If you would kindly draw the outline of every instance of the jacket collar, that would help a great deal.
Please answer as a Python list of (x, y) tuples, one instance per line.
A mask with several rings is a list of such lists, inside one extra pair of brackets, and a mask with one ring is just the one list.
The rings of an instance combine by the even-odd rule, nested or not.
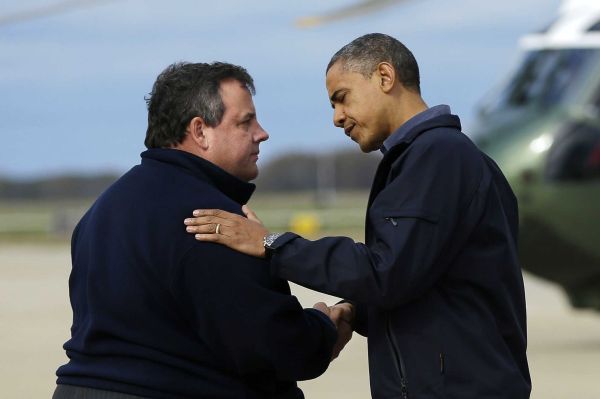
[(420, 135), (430, 130), (438, 128), (448, 128), (460, 131), (461, 127), (460, 119), (455, 115), (448, 114), (437, 116), (427, 120), (413, 127), (393, 146), (385, 153), (377, 168), (371, 189), (368, 202), (369, 209), (375, 198), (384, 186), (388, 176), (389, 169), (393, 163), (414, 140)]
[(245, 182), (230, 174), (216, 165), (202, 158), (188, 152), (175, 149), (165, 148), (153, 148), (141, 153), (142, 160), (142, 164), (158, 162), (176, 167), (204, 181), (208, 182), (214, 186), (225, 195), (231, 199), (242, 205), (247, 203), (255, 189), (255, 184)]
[(434, 106), (423, 111), (412, 117), (392, 133), (384, 142), (380, 150), (384, 154), (397, 143), (401, 142), (404, 137), (415, 127), (427, 121), (443, 115), (450, 115), (451, 111), (449, 106), (443, 104)]
[(401, 139), (397, 141), (394, 145), (385, 152), (384, 158), (388, 158), (407, 146), (419, 136), (429, 130), (437, 128), (448, 128), (455, 129), (459, 131), (462, 129), (459, 117), (452, 114), (446, 114), (434, 117), (414, 126), (403, 135)]

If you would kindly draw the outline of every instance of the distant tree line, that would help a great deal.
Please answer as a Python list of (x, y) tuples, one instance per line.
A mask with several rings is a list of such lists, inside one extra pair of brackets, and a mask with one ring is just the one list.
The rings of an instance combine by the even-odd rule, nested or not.
[[(293, 153), (285, 154), (261, 167), (259, 177), (255, 182), (260, 192), (288, 192), (330, 189), (341, 190), (357, 190), (368, 189), (380, 158), (379, 154), (372, 154), (366, 155), (354, 150), (345, 150), (327, 154)], [(24, 181), (14, 179), (0, 178), (0, 200), (53, 200), (87, 198), (96, 197), (118, 178), (117, 174), (104, 173), (90, 176), (72, 174), (28, 180)]]
[(259, 191), (302, 191), (329, 188), (340, 190), (360, 190), (369, 188), (378, 163), (381, 157), (380, 155), (372, 154), (365, 155), (355, 150), (346, 150), (328, 154), (290, 153), (275, 159), (261, 169), (258, 177), (255, 182)]
[(72, 199), (89, 198), (96, 197), (118, 178), (118, 175), (104, 173), (96, 175), (80, 175), (72, 174), (24, 180), (8, 179), (4, 179), (0, 178), (0, 200), (20, 200), (24, 199), (35, 200), (51, 200)]

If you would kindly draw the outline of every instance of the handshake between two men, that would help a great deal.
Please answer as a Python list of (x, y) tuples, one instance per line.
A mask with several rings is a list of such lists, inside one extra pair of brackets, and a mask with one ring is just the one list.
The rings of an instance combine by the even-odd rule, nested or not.
[(312, 308), (319, 310), (329, 317), (334, 324), (337, 330), (337, 340), (334, 346), (331, 361), (338, 357), (340, 353), (351, 338), (353, 333), (352, 322), (354, 318), (354, 308), (350, 303), (344, 302), (328, 307), (324, 302), (318, 302)]
[[(244, 205), (242, 209), (244, 216), (216, 209), (193, 210), (193, 217), (184, 220), (187, 232), (194, 234), (197, 240), (222, 244), (245, 254), (262, 258), (267, 258), (265, 238), (270, 233), (257, 216), (248, 205)], [(332, 360), (336, 358), (352, 336), (352, 326), (355, 314), (353, 304), (346, 302), (341, 302), (329, 308), (323, 301), (315, 304), (313, 308), (319, 310), (329, 317), (337, 329), (338, 337), (332, 353)]]

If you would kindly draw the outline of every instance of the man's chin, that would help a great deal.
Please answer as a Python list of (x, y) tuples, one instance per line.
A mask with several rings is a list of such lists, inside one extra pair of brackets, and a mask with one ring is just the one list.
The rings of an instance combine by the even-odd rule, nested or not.
[(358, 144), (360, 149), (363, 153), (367, 153), (372, 152), (379, 149), (379, 146), (377, 146), (372, 143), (370, 143), (358, 142)]
[(254, 168), (256, 169), (253, 171), (249, 171), (249, 172), (243, 179), (244, 181), (249, 182), (256, 179), (258, 177), (259, 173), (258, 168)]

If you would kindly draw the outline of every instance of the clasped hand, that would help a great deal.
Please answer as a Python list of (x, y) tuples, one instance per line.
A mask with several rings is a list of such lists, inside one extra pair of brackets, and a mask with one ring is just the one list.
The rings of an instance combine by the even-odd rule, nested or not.
[(351, 303), (344, 302), (328, 307), (324, 302), (318, 302), (312, 307), (322, 312), (330, 318), (336, 327), (337, 331), (338, 337), (333, 349), (331, 361), (338, 357), (341, 351), (350, 340), (353, 332), (352, 325), (354, 317), (354, 308)]

